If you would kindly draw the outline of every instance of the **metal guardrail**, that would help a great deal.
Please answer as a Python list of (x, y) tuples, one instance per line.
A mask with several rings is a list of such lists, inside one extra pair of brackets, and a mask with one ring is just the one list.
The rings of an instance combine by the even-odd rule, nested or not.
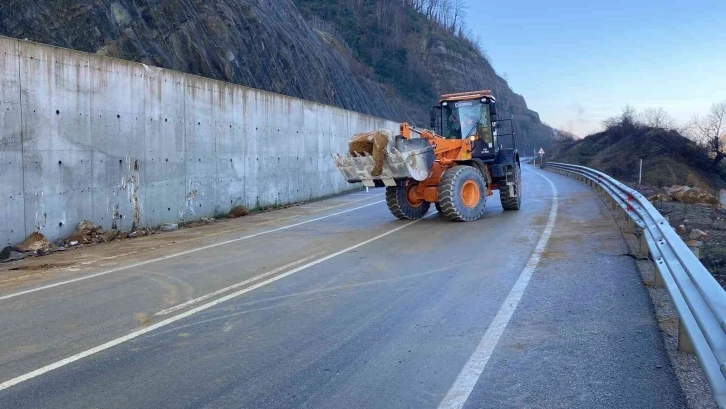
[(573, 177), (602, 192), (611, 208), (625, 214), (629, 230), (640, 237), (640, 251), (645, 256), (650, 256), (656, 267), (655, 285), (666, 287), (679, 316), (679, 329), (678, 348), (682, 351), (695, 353), (707, 378), (717, 406), (726, 409), (726, 293), (665, 219), (643, 195), (606, 174), (587, 167), (552, 162), (544, 164), (543, 168), (550, 168), (558, 173)]

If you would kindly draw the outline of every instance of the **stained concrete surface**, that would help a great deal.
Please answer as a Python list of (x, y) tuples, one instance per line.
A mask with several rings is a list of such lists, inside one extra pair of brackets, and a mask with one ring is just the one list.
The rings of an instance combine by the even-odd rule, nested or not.
[(21, 242), (36, 229), (53, 241), (70, 235), (81, 220), (88, 220), (105, 228), (128, 229), (226, 214), (235, 204), (253, 208), (317, 199), (351, 189), (334, 166), (330, 155), (347, 151), (347, 141), (354, 133), (382, 128), (398, 130), (398, 123), (317, 103), (127, 61), (24, 41), (0, 37), (0, 181), (0, 247)]

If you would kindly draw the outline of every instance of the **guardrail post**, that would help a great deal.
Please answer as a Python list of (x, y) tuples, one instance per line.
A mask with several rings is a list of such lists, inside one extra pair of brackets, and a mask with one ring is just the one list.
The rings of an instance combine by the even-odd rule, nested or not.
[(656, 267), (654, 273), (654, 279), (653, 283), (654, 287), (661, 288), (665, 286), (665, 284), (661, 274), (659, 270), (656, 265)]
[(685, 329), (682, 321), (679, 318), (678, 333), (678, 351), (686, 353), (691, 354), (695, 353), (692, 343), (688, 335), (685, 331)]
[(626, 213), (627, 224), (626, 231), (626, 232), (631, 233), (635, 233), (635, 221)]
[(647, 258), (649, 255), (649, 249), (645, 233), (642, 229), (638, 229), (639, 235), (639, 247), (640, 253), (642, 256)]

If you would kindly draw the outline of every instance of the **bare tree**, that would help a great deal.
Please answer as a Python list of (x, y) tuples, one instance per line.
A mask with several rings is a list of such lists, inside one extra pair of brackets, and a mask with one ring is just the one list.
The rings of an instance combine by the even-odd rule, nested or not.
[(631, 105), (627, 105), (622, 108), (622, 111), (620, 115), (609, 118), (602, 122), (606, 129), (618, 127), (622, 127), (630, 129), (636, 128), (640, 126), (640, 120), (639, 122), (637, 111)]
[(464, 21), (467, 15), (467, 6), (465, 0), (453, 0), (453, 13), (452, 22), (449, 30), (451, 33), (455, 33), (462, 28)]
[(656, 108), (646, 108), (639, 116), (640, 121), (643, 125), (656, 128), (660, 128), (670, 130), (675, 128), (675, 121), (661, 106)]
[(726, 100), (711, 105), (709, 113), (705, 116), (695, 115), (691, 121), (690, 136), (699, 143), (707, 147), (710, 153), (713, 157), (713, 164), (717, 166), (726, 155), (726, 151), (723, 144), (724, 134), (726, 131)]
[(576, 135), (571, 132), (563, 130), (553, 128), (553, 137), (556, 142), (572, 142), (576, 140), (577, 139)]

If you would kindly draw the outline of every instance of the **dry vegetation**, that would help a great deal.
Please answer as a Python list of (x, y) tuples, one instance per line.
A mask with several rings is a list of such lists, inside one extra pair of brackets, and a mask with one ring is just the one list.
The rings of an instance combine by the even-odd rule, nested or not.
[[(678, 127), (671, 117), (662, 109), (650, 109), (639, 113), (629, 107), (625, 107), (620, 115), (606, 120), (604, 124), (605, 130), (580, 139), (564, 133), (558, 135), (556, 144), (550, 160), (587, 166), (600, 170), (638, 189), (648, 197), (655, 197), (654, 204), (663, 215), (668, 217), (673, 227), (680, 230), (684, 240), (688, 240), (688, 234), (695, 229), (702, 230), (707, 234), (699, 248), (703, 263), (722, 283), (726, 283), (726, 211), (715, 208), (711, 205), (671, 201), (665, 188), (676, 184), (701, 188), (718, 197), (718, 190), (726, 187), (726, 167), (723, 134), (726, 129), (726, 101), (713, 105), (706, 115), (694, 117), (688, 124)], [(642, 184), (638, 185), (639, 167), (641, 158), (643, 162)]]

